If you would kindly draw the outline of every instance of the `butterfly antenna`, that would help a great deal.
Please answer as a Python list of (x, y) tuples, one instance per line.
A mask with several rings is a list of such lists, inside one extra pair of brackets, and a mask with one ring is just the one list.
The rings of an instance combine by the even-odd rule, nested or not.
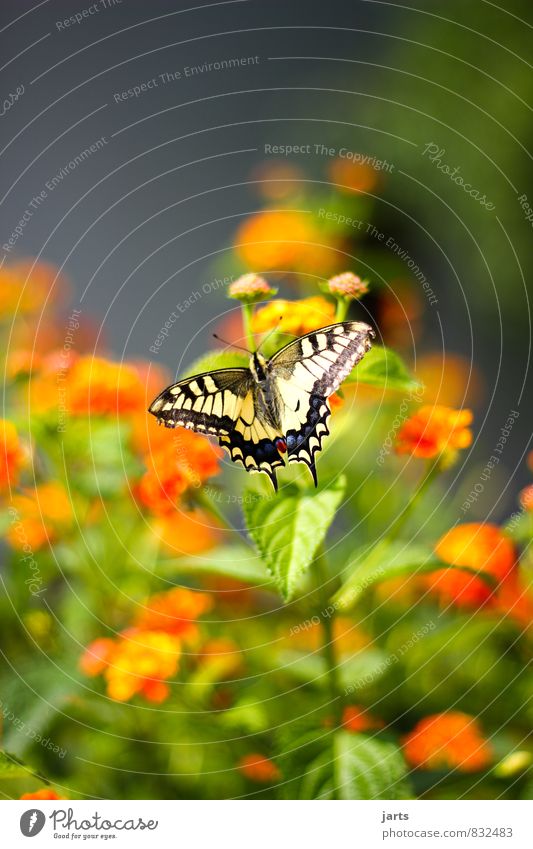
[(279, 326), (282, 320), (283, 320), (283, 316), (279, 316), (277, 323), (261, 341), (259, 345), (257, 350), (259, 351), (263, 345), (264, 345), (273, 334), (279, 330)]
[(215, 333), (212, 333), (213, 337), (224, 344), (228, 347), (236, 348), (245, 352), (250, 355), (250, 351), (246, 348), (242, 346), (238, 345), (234, 343), (230, 343), (223, 339)]

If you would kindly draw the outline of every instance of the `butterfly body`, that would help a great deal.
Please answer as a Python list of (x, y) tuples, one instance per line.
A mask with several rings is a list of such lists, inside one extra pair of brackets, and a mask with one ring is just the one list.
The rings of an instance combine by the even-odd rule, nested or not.
[(151, 405), (149, 411), (168, 427), (182, 426), (199, 432), (218, 436), (219, 442), (229, 453), (232, 460), (243, 465), (248, 472), (265, 472), (277, 489), (276, 468), (285, 464), (284, 454), (289, 462), (302, 462), (308, 465), (316, 485), (315, 454), (321, 450), (323, 438), (329, 433), (327, 422), (331, 413), (327, 399), (339, 386), (355, 365), (371, 347), (372, 329), (362, 322), (342, 322), (317, 330), (288, 344), (268, 360), (259, 352), (253, 352), (248, 368), (233, 368), (217, 370), (188, 378), (165, 389)]

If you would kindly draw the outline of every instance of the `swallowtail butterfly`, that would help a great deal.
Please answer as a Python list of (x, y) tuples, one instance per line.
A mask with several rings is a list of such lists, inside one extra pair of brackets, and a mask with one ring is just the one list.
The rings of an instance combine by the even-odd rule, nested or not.
[(240, 367), (220, 369), (187, 378), (165, 389), (152, 403), (148, 410), (164, 425), (171, 428), (179, 426), (219, 437), (219, 444), (227, 449), (233, 461), (242, 464), (248, 472), (265, 472), (277, 490), (276, 468), (284, 465), (284, 454), (289, 462), (303, 462), (309, 467), (316, 487), (315, 455), (322, 448), (322, 441), (329, 432), (327, 423), (331, 413), (328, 399), (370, 348), (374, 332), (366, 323), (346, 321), (322, 328), (289, 343), (268, 360), (259, 352), (253, 352), (248, 368)]

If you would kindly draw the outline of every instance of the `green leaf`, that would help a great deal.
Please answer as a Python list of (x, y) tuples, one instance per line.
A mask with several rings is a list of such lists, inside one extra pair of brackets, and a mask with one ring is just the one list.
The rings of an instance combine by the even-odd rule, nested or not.
[(0, 779), (10, 779), (14, 778), (27, 777), (35, 774), (34, 770), (27, 766), (15, 756), (4, 751), (5, 750), (0, 750)]
[(334, 743), (334, 789), (341, 800), (368, 799), (376, 799), (391, 800), (412, 798), (407, 781), (407, 769), (400, 750), (391, 742), (341, 731), (335, 734)]
[(413, 378), (399, 355), (390, 349), (382, 346), (373, 346), (345, 380), (346, 383), (363, 383), (377, 387), (407, 392), (411, 394), (418, 393), (423, 390), (423, 386)]
[(259, 556), (245, 546), (233, 545), (229, 546), (221, 546), (209, 551), (204, 557), (196, 556), (161, 560), (157, 567), (158, 574), (207, 575), (220, 576), (259, 586), (266, 589), (275, 589), (274, 583)]
[(300, 489), (297, 485), (288, 486), (281, 494), (270, 497), (246, 499), (243, 508), (247, 530), (274, 579), (279, 592), (286, 602), (294, 596), (298, 580), (308, 569), (332, 522), (345, 491), (346, 481), (344, 477), (340, 477), (331, 483), (313, 491)]
[(408, 545), (404, 542), (389, 543), (384, 539), (364, 558), (362, 554), (351, 561), (349, 577), (333, 597), (333, 602), (336, 608), (345, 611), (350, 609), (357, 603), (364, 592), (377, 583), (409, 574), (419, 575), (441, 569), (460, 569), (481, 578), (492, 588), (496, 585), (491, 575), (465, 566), (451, 565), (440, 560), (430, 547), (419, 545)]
[(191, 365), (184, 370), (182, 377), (186, 377), (218, 369), (237, 367), (248, 367), (250, 357), (242, 353), (230, 351), (212, 351), (195, 360)]

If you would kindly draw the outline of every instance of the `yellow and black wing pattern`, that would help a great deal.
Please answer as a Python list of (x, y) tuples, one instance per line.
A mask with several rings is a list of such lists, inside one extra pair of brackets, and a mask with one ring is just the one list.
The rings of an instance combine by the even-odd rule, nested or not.
[(169, 428), (182, 427), (218, 437), (220, 445), (228, 451), (232, 460), (243, 465), (248, 472), (266, 472), (277, 489), (274, 468), (284, 465), (276, 446), (281, 435), (258, 400), (258, 390), (251, 371), (247, 368), (228, 368), (210, 372), (185, 379), (165, 389), (150, 405), (149, 410), (160, 422)]
[(288, 462), (303, 462), (310, 470), (316, 486), (315, 454), (321, 450), (323, 438), (329, 434), (328, 420), (331, 413), (327, 398), (335, 392), (354, 367), (371, 347), (371, 340), (375, 335), (370, 326), (364, 323), (347, 321), (322, 328), (290, 343), (273, 356), (269, 363), (273, 384), (279, 400), (281, 430), (286, 443)]
[(252, 356), (250, 368), (232, 368), (217, 370), (187, 378), (165, 389), (152, 403), (149, 410), (164, 425), (171, 428), (180, 426), (218, 437), (220, 445), (228, 451), (232, 460), (243, 465), (248, 472), (262, 472), (267, 474), (277, 490), (276, 468), (284, 465), (285, 453), (289, 462), (302, 462), (308, 466), (316, 484), (315, 456), (327, 434), (330, 411), (328, 397), (336, 391), (355, 365), (370, 348), (374, 332), (366, 323), (346, 321), (319, 329), (288, 344), (267, 361), (256, 353)]

